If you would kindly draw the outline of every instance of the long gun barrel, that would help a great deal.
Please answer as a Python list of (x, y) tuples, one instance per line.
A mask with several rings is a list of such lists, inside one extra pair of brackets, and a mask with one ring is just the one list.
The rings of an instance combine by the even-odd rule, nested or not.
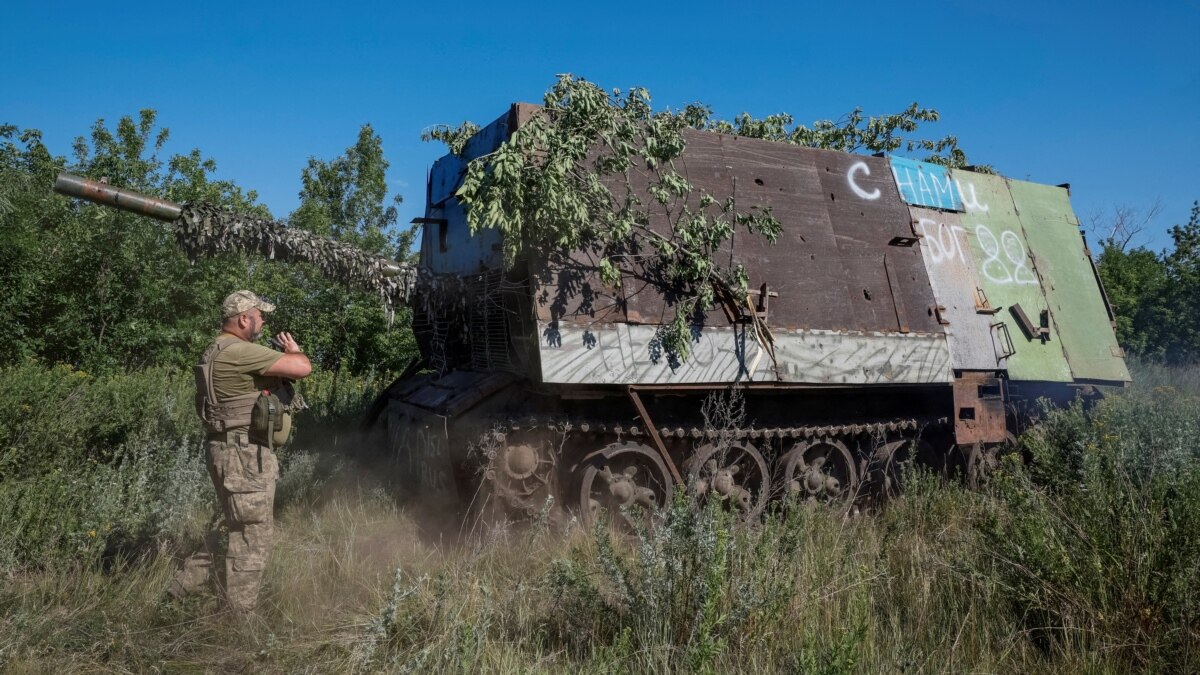
[(61, 173), (57, 176), (53, 190), (58, 193), (164, 221), (169, 222), (179, 218), (182, 212), (182, 206), (170, 201), (149, 196), (130, 190), (114, 187), (105, 183), (66, 173)]
[[(135, 191), (115, 187), (105, 183), (66, 173), (59, 173), (53, 188), (57, 193), (167, 222), (173, 222), (181, 217), (184, 209), (183, 205), (167, 200), (145, 195)], [(378, 272), (384, 277), (395, 277), (412, 269), (394, 261), (380, 258)]]

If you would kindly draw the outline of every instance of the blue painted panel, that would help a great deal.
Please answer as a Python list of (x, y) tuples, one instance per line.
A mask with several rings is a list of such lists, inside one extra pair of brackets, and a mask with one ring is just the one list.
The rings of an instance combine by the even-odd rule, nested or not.
[(421, 264), (434, 272), (467, 275), (476, 274), (488, 269), (498, 269), (503, 265), (502, 236), (498, 229), (486, 228), (474, 234), (470, 231), (463, 205), (453, 196), (464, 177), (469, 161), (497, 149), (510, 135), (509, 125), (514, 118), (510, 111), (477, 132), (465, 145), (461, 157), (448, 154), (437, 160), (431, 169), (429, 177), (429, 201), (426, 211), (426, 218), (444, 219), (446, 224), (428, 223), (422, 228)]
[(463, 150), (463, 158), (468, 161), (494, 151), (509, 137), (511, 129), (509, 129), (510, 115), (506, 113), (478, 131), (465, 144)]
[(448, 154), (436, 161), (431, 170), (430, 177), (430, 191), (429, 200), (432, 205), (438, 206), (447, 200), (458, 188), (465, 174), (468, 161), (496, 150), (510, 135), (510, 114), (506, 113), (485, 127), (476, 132), (466, 143), (461, 157)]
[(451, 154), (447, 154), (436, 161), (431, 169), (429, 177), (430, 188), (429, 193), (429, 206), (440, 206), (456, 191), (465, 173), (466, 165), (460, 158)]
[(961, 195), (958, 188), (946, 167), (899, 157), (889, 157), (893, 176), (902, 199), (911, 205), (954, 211), (964, 211)]
[(461, 275), (476, 274), (488, 269), (498, 269), (503, 266), (502, 239), (500, 231), (494, 228), (486, 228), (471, 234), (462, 205), (457, 199), (449, 198), (441, 207), (427, 209), (427, 217), (445, 219), (445, 224), (431, 223), (423, 226), (422, 235), (421, 265), (436, 273), (451, 273)]

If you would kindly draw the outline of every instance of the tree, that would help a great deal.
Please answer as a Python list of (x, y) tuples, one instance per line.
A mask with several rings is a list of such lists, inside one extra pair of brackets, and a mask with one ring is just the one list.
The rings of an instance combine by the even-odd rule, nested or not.
[(1103, 246), (1114, 245), (1121, 251), (1127, 250), (1161, 212), (1163, 203), (1157, 200), (1145, 211), (1126, 205), (1113, 205), (1111, 219), (1106, 220), (1098, 214), (1093, 214), (1090, 219), (1090, 229), (1094, 232), (1098, 232), (1101, 236), (1100, 240)]
[(1100, 275), (1116, 317), (1118, 342), (1128, 351), (1145, 356), (1155, 356), (1160, 351), (1163, 308), (1160, 303), (1167, 280), (1167, 270), (1159, 255), (1143, 247), (1127, 250), (1123, 248), (1120, 240), (1106, 239), (1097, 262)]
[[(1105, 239), (1098, 263), (1101, 278), (1115, 308), (1119, 341), (1130, 351), (1148, 358), (1181, 364), (1191, 364), (1200, 361), (1200, 202), (1194, 204), (1188, 223), (1170, 228), (1174, 249), (1169, 252), (1155, 253), (1143, 247), (1126, 250), (1130, 233), (1129, 228), (1114, 228), (1114, 235)], [(1135, 222), (1121, 216), (1126, 212), (1118, 209), (1116, 223)]]
[(216, 309), (231, 280), (245, 276), (245, 263), (234, 260), (207, 260), (193, 266), (175, 247), (168, 230), (153, 221), (110, 209), (74, 203), (49, 191), (57, 171), (66, 170), (171, 199), (201, 198), (244, 210), (266, 212), (234, 184), (209, 178), (217, 167), (197, 151), (164, 162), (159, 155), (170, 133), (157, 126), (155, 112), (146, 109), (135, 117), (123, 116), (111, 130), (99, 119), (88, 137), (75, 140), (73, 161), (49, 154), (36, 130), (19, 130), (11, 125), (0, 128), (0, 183), (5, 186), (0, 222), (6, 234), (0, 247), (0, 283), (11, 290), (0, 303), (16, 335), (2, 360), (9, 363), (29, 356), (77, 365), (89, 370), (128, 369), (163, 363), (183, 367), (192, 362), (215, 327)]
[(1166, 328), (1163, 343), (1163, 354), (1168, 361), (1176, 363), (1194, 363), (1200, 360), (1200, 202), (1194, 202), (1187, 224), (1173, 226), (1170, 231), (1175, 249), (1164, 258), (1168, 279), (1163, 294), (1164, 321)]
[[(394, 317), (378, 295), (332, 284), (310, 265), (295, 265), (274, 270), (269, 283), (280, 303), (275, 329), (290, 328), (301, 331), (302, 343), (322, 368), (360, 373), (370, 370), (400, 371), (417, 352), (410, 328), (411, 312), (406, 308), (397, 308)], [(311, 158), (302, 172), (301, 204), (288, 220), (289, 225), (338, 240), (385, 257), (403, 260), (409, 259), (415, 230), (400, 231), (397, 227), (397, 206), (401, 201), (401, 195), (389, 196), (385, 176), (388, 165), (383, 153), (382, 140), (368, 123), (361, 128), (355, 143), (341, 155), (329, 161)]]
[(381, 138), (376, 135), (370, 124), (361, 127), (355, 144), (330, 162), (311, 157), (302, 173), (301, 206), (288, 218), (292, 224), (322, 235), (330, 236), (362, 248), (383, 254), (394, 253), (402, 243), (411, 243), (411, 236), (402, 241), (396, 231), (397, 207), (403, 200), (398, 193), (389, 199), (385, 175), (389, 164), (384, 157)]

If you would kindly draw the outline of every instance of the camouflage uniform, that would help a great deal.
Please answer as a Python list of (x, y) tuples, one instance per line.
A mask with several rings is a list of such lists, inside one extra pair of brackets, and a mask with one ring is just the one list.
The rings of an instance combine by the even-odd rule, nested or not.
[(228, 531), (224, 585), (226, 600), (232, 608), (247, 610), (255, 606), (273, 535), (273, 508), (275, 485), (278, 474), (278, 465), (274, 454), (266, 447), (250, 442), (244, 432), (231, 432), (228, 440), (210, 440), (207, 444), (208, 469), (222, 506)]
[[(249, 611), (255, 607), (273, 535), (273, 503), (278, 470), (277, 459), (270, 446), (250, 440), (247, 402), (257, 397), (257, 391), (226, 399), (218, 396), (217, 408), (226, 407), (224, 421), (213, 424), (204, 411), (205, 390), (212, 392), (211, 380), (206, 385), (197, 366), (198, 407), (209, 431), (206, 441), (207, 467), (221, 505), (224, 527), (228, 535), (223, 568), (217, 575), (218, 588), (225, 603), (234, 610)], [(220, 558), (220, 532), (215, 521), (201, 550), (187, 559), (172, 585), (171, 592), (176, 597), (202, 589), (210, 579), (214, 561)], [(267, 348), (249, 344), (234, 335), (222, 334), (207, 350), (201, 360), (201, 365), (210, 360), (214, 378), (223, 363), (216, 358), (233, 346), (263, 350)], [(226, 317), (258, 306), (264, 312), (275, 308), (247, 291), (240, 291), (226, 299), (222, 309)], [(273, 358), (257, 352), (258, 360), (247, 373), (258, 379)], [(237, 405), (228, 401), (242, 399)], [(280, 353), (271, 351), (277, 360)]]

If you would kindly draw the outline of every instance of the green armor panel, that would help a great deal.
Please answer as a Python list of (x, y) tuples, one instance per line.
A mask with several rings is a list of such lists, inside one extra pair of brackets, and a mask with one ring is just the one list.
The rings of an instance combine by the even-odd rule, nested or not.
[(1007, 368), (1010, 378), (1016, 380), (1067, 382), (1072, 380), (1071, 370), (1059, 340), (1031, 336), (1022, 325), (1037, 324), (1042, 311), (1050, 309), (1021, 222), (1018, 217), (1007, 180), (1002, 177), (963, 171), (954, 171), (953, 175), (961, 194), (965, 209), (962, 222), (980, 284), (981, 296), (992, 309), (992, 337), (1000, 354), (1011, 352), (1009, 356), (1000, 360), (1000, 368)]
[(1111, 318), (1105, 305), (1091, 260), (1079, 229), (1079, 223), (1071, 208), (1066, 189), (1020, 181), (1010, 181), (1011, 194), (1044, 287), (1052, 320), (1053, 339), (1059, 340), (1075, 380), (1127, 382), (1130, 377), (1110, 323)]

